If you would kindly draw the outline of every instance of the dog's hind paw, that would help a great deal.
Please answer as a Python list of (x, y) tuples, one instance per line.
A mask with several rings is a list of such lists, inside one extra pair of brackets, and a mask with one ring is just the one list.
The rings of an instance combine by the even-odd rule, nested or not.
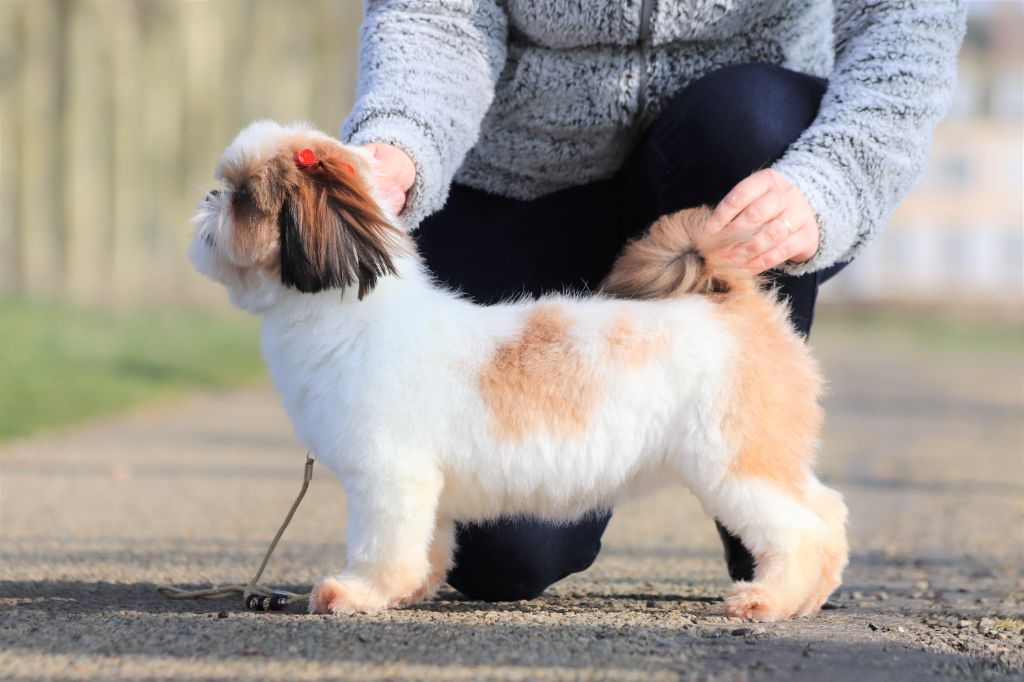
[(793, 615), (793, 610), (780, 603), (780, 598), (765, 586), (756, 583), (740, 582), (735, 584), (725, 600), (724, 615), (731, 617), (737, 617), (753, 621), (768, 622), (784, 619)]

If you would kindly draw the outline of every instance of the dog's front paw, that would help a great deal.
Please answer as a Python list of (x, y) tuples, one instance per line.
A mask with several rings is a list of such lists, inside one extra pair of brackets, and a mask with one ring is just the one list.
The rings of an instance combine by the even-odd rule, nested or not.
[(388, 607), (387, 600), (369, 585), (354, 577), (341, 575), (322, 579), (313, 589), (309, 602), (309, 612), (321, 614), (350, 615), (356, 613), (376, 613)]
[(421, 586), (408, 595), (400, 599), (396, 600), (394, 606), (401, 607), (410, 606), (432, 598), (445, 582), (446, 575), (446, 571), (440, 571), (438, 572), (433, 572)]
[(775, 621), (787, 618), (793, 615), (793, 610), (785, 607), (778, 595), (764, 585), (746, 582), (739, 582), (734, 585), (725, 600), (724, 613), (727, 617), (737, 617), (754, 621), (767, 622)]

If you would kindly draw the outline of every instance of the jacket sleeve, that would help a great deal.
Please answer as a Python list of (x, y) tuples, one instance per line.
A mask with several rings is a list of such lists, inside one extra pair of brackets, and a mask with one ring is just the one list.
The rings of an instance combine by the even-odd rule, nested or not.
[(924, 168), (936, 124), (947, 112), (955, 83), (956, 59), (965, 28), (965, 12), (961, 0), (837, 0), (835, 22), (836, 64), (815, 121), (773, 167), (801, 190), (817, 215), (822, 237), (817, 253), (809, 262), (785, 265), (783, 269), (791, 274), (815, 271), (852, 258), (884, 226), (898, 202), (909, 192)]
[(408, 229), (414, 229), (425, 217), (443, 207), (454, 174), (478, 136), (480, 124), (493, 98), (495, 84), (506, 59), (507, 20), (503, 9), (494, 0), (370, 0), (365, 3), (365, 17), (360, 32), (359, 69), (355, 106), (341, 126), (341, 139), (353, 144), (387, 143), (403, 149), (416, 165), (416, 178), (400, 218)]

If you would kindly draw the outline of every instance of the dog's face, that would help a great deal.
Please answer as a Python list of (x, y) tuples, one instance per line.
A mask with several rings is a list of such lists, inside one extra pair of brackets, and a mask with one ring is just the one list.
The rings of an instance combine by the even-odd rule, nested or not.
[(396, 273), (394, 258), (409, 252), (409, 240), (375, 200), (369, 170), (370, 161), (362, 150), (344, 145), (319, 132), (299, 127), (286, 127), (264, 120), (250, 125), (238, 135), (219, 160), (215, 176), (225, 187), (210, 191), (192, 219), (196, 229), (189, 256), (199, 272), (226, 286), (235, 306), (258, 313), (273, 304), (284, 286), (308, 293), (357, 286), (359, 299), (369, 292), (381, 276)]

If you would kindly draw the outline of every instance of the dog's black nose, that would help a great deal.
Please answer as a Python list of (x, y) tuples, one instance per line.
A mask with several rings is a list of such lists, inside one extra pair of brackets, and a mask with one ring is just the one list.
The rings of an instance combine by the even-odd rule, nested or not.
[(215, 189), (210, 191), (206, 198), (207, 201), (213, 200), (215, 198), (220, 195), (220, 190)]

